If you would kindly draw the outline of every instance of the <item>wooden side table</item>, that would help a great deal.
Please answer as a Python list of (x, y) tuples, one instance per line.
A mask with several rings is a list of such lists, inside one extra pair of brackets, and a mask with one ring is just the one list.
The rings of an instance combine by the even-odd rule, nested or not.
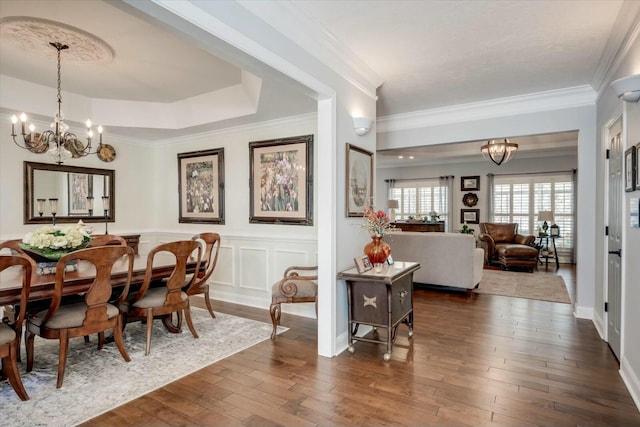
[[(537, 246), (539, 247), (539, 260), (540, 264), (545, 264), (545, 268), (548, 268), (549, 259), (551, 258), (555, 259), (556, 269), (559, 268), (559, 261), (555, 241), (557, 239), (562, 237), (558, 235), (543, 235), (538, 237), (539, 241)], [(553, 255), (549, 254), (549, 240), (551, 240), (553, 249)], [(545, 250), (547, 254), (543, 254), (543, 250)], [(543, 245), (543, 239), (546, 242)]]
[[(406, 323), (409, 329), (408, 334), (410, 339), (413, 334), (413, 273), (420, 268), (419, 263), (396, 261), (392, 266), (387, 265), (379, 272), (371, 270), (361, 274), (354, 268), (338, 273), (337, 278), (345, 281), (347, 285), (348, 303), (348, 336), (349, 350), (352, 354), (355, 350), (354, 343), (358, 341), (386, 344), (387, 350), (383, 357), (385, 361), (390, 360), (393, 343), (396, 339), (399, 323)], [(360, 324), (368, 325), (377, 328), (387, 329), (386, 340), (361, 337), (356, 336), (357, 331)]]

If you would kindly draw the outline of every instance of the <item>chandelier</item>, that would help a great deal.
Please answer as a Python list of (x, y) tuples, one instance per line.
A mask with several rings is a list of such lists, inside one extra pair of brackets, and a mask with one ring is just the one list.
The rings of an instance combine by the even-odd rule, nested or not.
[(87, 120), (86, 125), (87, 131), (86, 144), (79, 140), (75, 134), (68, 131), (70, 127), (64, 123), (64, 118), (61, 107), (62, 103), (61, 92), (61, 52), (70, 46), (57, 42), (48, 43), (57, 50), (57, 97), (58, 109), (54, 119), (50, 126), (50, 130), (46, 130), (41, 133), (37, 133), (33, 124), (29, 124), (29, 132), (26, 132), (27, 115), (23, 112), (20, 117), (23, 144), (17, 141), (16, 126), (19, 118), (15, 115), (11, 116), (12, 128), (11, 135), (15, 144), (21, 148), (40, 153), (46, 151), (54, 160), (58, 164), (62, 164), (66, 159), (82, 157), (97, 153), (102, 145), (102, 126), (98, 126), (97, 131), (99, 135), (99, 145), (95, 151), (91, 151), (92, 145), (93, 132), (91, 120)]
[(512, 143), (507, 139), (505, 138), (501, 140), (489, 140), (486, 144), (481, 147), (481, 150), (483, 157), (493, 162), (497, 165), (500, 165), (509, 161), (518, 148), (518, 144)]

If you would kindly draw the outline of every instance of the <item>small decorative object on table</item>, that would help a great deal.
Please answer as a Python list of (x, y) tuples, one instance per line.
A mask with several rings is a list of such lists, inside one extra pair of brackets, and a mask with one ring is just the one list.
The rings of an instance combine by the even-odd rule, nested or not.
[(474, 229), (471, 228), (466, 224), (465, 223), (460, 231), (460, 233), (465, 234), (474, 234)]
[(439, 218), (439, 214), (435, 211), (430, 211), (428, 214), (429, 217), (431, 222), (436, 222)]
[[(36, 263), (38, 274), (42, 275), (55, 273), (57, 261), (65, 255), (76, 250), (82, 249), (88, 246), (91, 240), (91, 235), (92, 229), (81, 221), (76, 224), (69, 226), (63, 228), (59, 226), (43, 226), (25, 236), (20, 246)], [(77, 265), (67, 265), (67, 271), (72, 271), (77, 269)]]
[(372, 241), (365, 246), (364, 251), (368, 257), (372, 264), (380, 263), (384, 263), (387, 259), (391, 252), (389, 245), (381, 240), (383, 236), (388, 233), (391, 226), (390, 220), (384, 211), (380, 210), (376, 212), (372, 207), (368, 206), (364, 208), (364, 217), (365, 221), (363, 225), (369, 231)]

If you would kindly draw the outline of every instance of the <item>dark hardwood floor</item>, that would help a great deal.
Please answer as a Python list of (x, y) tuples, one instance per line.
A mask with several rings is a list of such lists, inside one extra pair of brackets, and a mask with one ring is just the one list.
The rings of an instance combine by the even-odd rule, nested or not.
[[(241, 426), (323, 426), (346, 425), (371, 426), (640, 426), (640, 415), (618, 373), (618, 363), (605, 342), (600, 339), (591, 321), (573, 318), (571, 305), (498, 296), (424, 290), (414, 290), (415, 334), (409, 341), (406, 326), (401, 325), (390, 363), (383, 362), (384, 345), (357, 342), (355, 354), (345, 352), (331, 359), (316, 356), (316, 321), (283, 314), (282, 324), (291, 329), (273, 341), (268, 340), (112, 410), (88, 422), (86, 426), (159, 426), (172, 425)], [(268, 311), (214, 301), (214, 310), (270, 323)], [(563, 276), (573, 298), (575, 294), (575, 267), (562, 264), (557, 273)], [(555, 269), (541, 268), (533, 274), (556, 274)], [(201, 299), (194, 299), (194, 305), (203, 306)]]

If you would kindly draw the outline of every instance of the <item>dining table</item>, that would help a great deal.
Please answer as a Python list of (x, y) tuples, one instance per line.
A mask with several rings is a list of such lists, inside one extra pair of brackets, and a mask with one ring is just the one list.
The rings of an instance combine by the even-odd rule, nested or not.
[[(76, 271), (66, 271), (65, 276), (65, 283), (63, 291), (63, 296), (82, 293), (88, 290), (95, 277), (95, 268), (84, 260), (78, 260)], [(22, 284), (22, 273), (21, 268), (11, 267), (0, 273), (0, 306), (11, 305), (20, 303)], [(55, 280), (55, 274), (38, 274), (33, 271), (29, 297), (29, 301), (45, 300), (52, 297)], [(151, 273), (151, 280), (154, 281), (169, 277), (175, 265), (175, 256), (168, 254), (158, 253), (154, 258)], [(127, 277), (128, 261), (124, 256), (113, 265), (111, 279), (112, 287), (117, 288), (125, 285)], [(143, 282), (147, 265), (147, 255), (135, 255), (131, 284), (138, 284)], [(196, 267), (196, 258), (187, 262), (187, 273), (193, 273)]]

